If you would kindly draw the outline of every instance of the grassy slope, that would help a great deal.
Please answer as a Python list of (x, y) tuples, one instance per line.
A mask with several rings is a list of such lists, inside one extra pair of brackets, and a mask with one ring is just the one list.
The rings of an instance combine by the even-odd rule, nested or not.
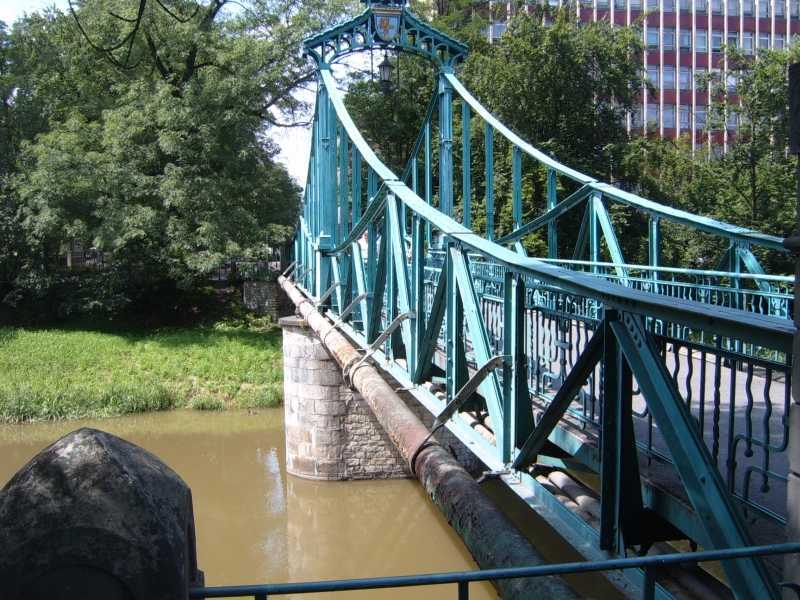
[(69, 328), (34, 329), (0, 328), (0, 420), (11, 421), (107, 416), (185, 406), (209, 409), (232, 407), (275, 406), (281, 402), (282, 380), (281, 334), (277, 328), (260, 331), (230, 328), (195, 327), (162, 329), (154, 332), (114, 332)]

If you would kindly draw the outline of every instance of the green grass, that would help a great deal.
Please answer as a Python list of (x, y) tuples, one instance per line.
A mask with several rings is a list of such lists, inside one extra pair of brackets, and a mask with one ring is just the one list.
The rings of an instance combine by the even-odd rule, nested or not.
[(211, 410), (278, 406), (282, 399), (282, 359), (280, 330), (275, 327), (254, 330), (247, 327), (198, 327), (191, 328), (168, 328), (152, 332), (130, 331), (102, 331), (73, 328), (30, 329), (0, 327), (0, 420), (8, 422), (109, 416), (182, 407)]

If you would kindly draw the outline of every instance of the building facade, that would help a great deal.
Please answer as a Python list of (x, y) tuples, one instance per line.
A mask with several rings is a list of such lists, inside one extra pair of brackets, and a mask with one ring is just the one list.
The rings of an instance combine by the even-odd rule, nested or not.
[[(627, 116), (627, 127), (631, 133), (656, 131), (664, 138), (675, 138), (689, 133), (694, 147), (706, 146), (710, 152), (723, 151), (738, 129), (738, 113), (734, 110), (728, 111), (724, 127), (720, 126), (709, 132), (709, 109), (711, 102), (712, 86), (703, 84), (711, 78), (726, 82), (729, 104), (737, 103), (735, 73), (729, 72), (725, 47), (737, 47), (746, 55), (755, 55), (761, 48), (780, 49), (786, 47), (794, 37), (800, 34), (800, 0), (583, 0), (574, 6), (581, 21), (605, 21), (620, 25), (634, 25), (641, 28), (644, 42), (643, 70), (653, 89), (643, 88), (638, 108)], [(489, 30), (494, 40), (505, 32), (505, 19), (512, 11), (511, 3), (493, 2), (492, 13), (496, 19)], [(545, 0), (555, 8), (562, 3), (558, 0)]]

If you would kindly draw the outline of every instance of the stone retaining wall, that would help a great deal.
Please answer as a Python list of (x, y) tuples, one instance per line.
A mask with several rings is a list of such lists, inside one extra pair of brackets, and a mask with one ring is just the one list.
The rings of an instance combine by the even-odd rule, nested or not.
[(269, 316), (276, 322), (281, 316), (292, 313), (291, 303), (276, 281), (245, 281), (243, 284), (243, 303), (248, 309), (257, 313)]

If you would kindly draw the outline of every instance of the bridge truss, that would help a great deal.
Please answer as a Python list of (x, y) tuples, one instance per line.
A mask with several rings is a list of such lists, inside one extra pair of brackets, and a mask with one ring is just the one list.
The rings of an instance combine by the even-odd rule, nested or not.
[[(665, 206), (584, 175), (531, 146), (499, 122), (460, 82), (453, 67), (466, 56), (467, 48), (417, 19), (402, 3), (374, 2), (358, 17), (306, 41), (305, 50), (318, 66), (318, 87), (311, 153), (302, 216), (295, 240), (295, 281), (386, 373), (396, 379), (534, 507), (566, 526), (558, 530), (570, 541), (593, 539), (597, 558), (618, 555), (633, 547), (644, 553), (654, 542), (685, 537), (709, 550), (752, 546), (754, 528), (781, 532), (786, 520), (785, 496), (792, 340), (792, 280), (765, 274), (752, 249), (783, 251), (781, 239)], [(372, 47), (423, 55), (438, 67), (437, 88), (408, 163), (400, 175), (393, 173), (367, 144), (346, 109), (330, 65), (345, 55)], [(670, 268), (659, 264), (660, 227), (663, 221), (722, 240), (726, 247), (717, 271)], [(601, 510), (598, 529), (563, 508), (537, 474), (551, 467), (598, 473)], [(725, 561), (725, 576), (736, 597), (779, 597), (775, 576), (758, 557)], [(494, 147), (498, 135), (511, 150), (514, 231), (495, 239)], [(647, 217), (648, 265), (627, 264), (608, 209), (619, 204)], [(482, 133), (487, 236), (472, 230), (472, 130)], [(522, 174), (524, 161), (546, 171), (546, 211), (526, 224), (522, 218)], [(570, 258), (559, 257), (559, 225), (579, 218), (582, 223)], [(520, 241), (539, 230), (547, 231), (547, 257), (528, 257)], [(460, 105), (461, 149), (454, 146), (455, 104)], [(481, 435), (458, 414), (468, 411), (490, 435)], [(454, 162), (460, 158), (461, 181), (454, 181)], [(659, 585), (656, 596), (672, 597)]]

